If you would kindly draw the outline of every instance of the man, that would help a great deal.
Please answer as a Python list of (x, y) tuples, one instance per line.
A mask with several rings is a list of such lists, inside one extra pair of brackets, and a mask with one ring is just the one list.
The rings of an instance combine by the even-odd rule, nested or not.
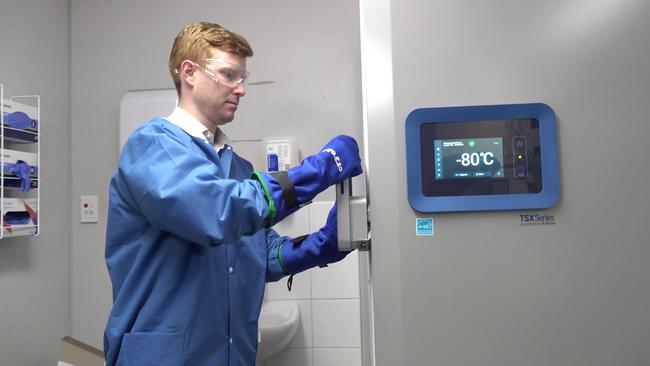
[(257, 346), (257, 323), (266, 281), (274, 281), (310, 268), (341, 260), (347, 253), (337, 251), (335, 208), (331, 211), (324, 228), (300, 240), (281, 236), (269, 228), (305, 204), (329, 186), (361, 173), (358, 145), (351, 137), (335, 137), (317, 154), (307, 157), (300, 166), (286, 172), (271, 174), (254, 172), (251, 164), (234, 153), (218, 127), (233, 120), (241, 98), (245, 95), (246, 59), (254, 54), (244, 38), (216, 24), (198, 23), (185, 27), (176, 37), (168, 64), (179, 96), (178, 106), (168, 118), (155, 118), (136, 130), (124, 146), (119, 165), (110, 183), (106, 260), (113, 287), (113, 307), (105, 330), (104, 347), (107, 365), (254, 365)]

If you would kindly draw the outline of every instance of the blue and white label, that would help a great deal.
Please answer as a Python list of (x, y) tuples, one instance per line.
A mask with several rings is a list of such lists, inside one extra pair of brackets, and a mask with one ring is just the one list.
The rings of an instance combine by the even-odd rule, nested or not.
[(267, 171), (270, 172), (275, 172), (279, 171), (279, 162), (278, 155), (274, 154), (267, 154)]
[(432, 236), (434, 235), (433, 224), (433, 218), (416, 218), (416, 236)]

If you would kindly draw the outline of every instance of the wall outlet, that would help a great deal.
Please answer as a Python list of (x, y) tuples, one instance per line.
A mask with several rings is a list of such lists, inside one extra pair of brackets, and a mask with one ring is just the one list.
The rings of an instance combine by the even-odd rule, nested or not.
[(80, 205), (80, 211), (81, 223), (98, 223), (98, 197), (95, 195), (85, 195), (81, 196)]

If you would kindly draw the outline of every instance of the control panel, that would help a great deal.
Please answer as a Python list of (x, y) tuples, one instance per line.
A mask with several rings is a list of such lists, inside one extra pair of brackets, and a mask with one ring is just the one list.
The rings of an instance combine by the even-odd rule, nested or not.
[(540, 103), (482, 106), (426, 108), (413, 110), (406, 119), (406, 146), (408, 193), (409, 202), (414, 209), (421, 212), (473, 211), (546, 208), (554, 204), (559, 196), (559, 184), (555, 113), (548, 105)]

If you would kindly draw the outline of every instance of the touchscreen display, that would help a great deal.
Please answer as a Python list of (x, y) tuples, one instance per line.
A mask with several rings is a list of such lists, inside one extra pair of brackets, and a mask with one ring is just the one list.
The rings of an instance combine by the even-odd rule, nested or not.
[(500, 177), (504, 177), (503, 150), (503, 140), (500, 136), (491, 138), (456, 139), (446, 140), (434, 140), (435, 158), (435, 179), (442, 179)]

